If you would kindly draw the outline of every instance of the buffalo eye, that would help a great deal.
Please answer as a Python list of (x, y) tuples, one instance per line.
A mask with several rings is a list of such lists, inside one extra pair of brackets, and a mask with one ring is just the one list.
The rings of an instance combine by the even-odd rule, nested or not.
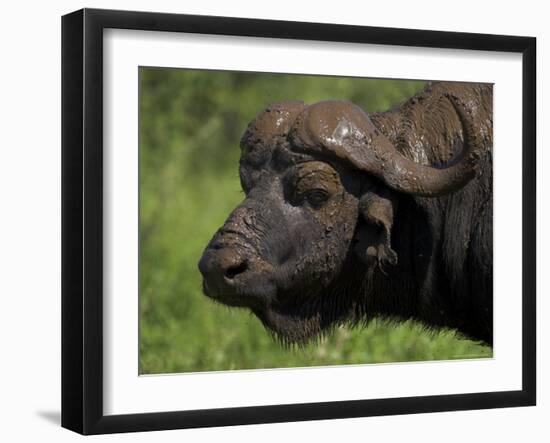
[(319, 208), (324, 205), (325, 202), (329, 199), (329, 195), (327, 191), (322, 189), (314, 189), (305, 193), (305, 199), (311, 206), (315, 208)]
[(283, 180), (285, 192), (285, 197), (292, 205), (310, 207), (308, 208), (318, 209), (322, 207), (330, 200), (331, 196), (336, 195), (341, 189), (341, 184), (338, 173), (328, 163), (317, 161), (310, 161), (297, 164), (286, 173)]

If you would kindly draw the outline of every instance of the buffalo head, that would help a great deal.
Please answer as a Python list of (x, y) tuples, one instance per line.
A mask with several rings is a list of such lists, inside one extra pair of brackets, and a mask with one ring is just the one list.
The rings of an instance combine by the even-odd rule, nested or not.
[(464, 129), (464, 151), (458, 160), (443, 168), (434, 168), (416, 163), (402, 155), (362, 110), (350, 102), (328, 101), (307, 106), (300, 102), (286, 102), (269, 106), (250, 123), (241, 141), (240, 178), (246, 198), (231, 214), (207, 246), (199, 263), (205, 295), (226, 305), (250, 308), (266, 326), (287, 342), (302, 342), (345, 318), (356, 308), (348, 294), (368, 291), (364, 276), (378, 271), (383, 273), (397, 263), (398, 257), (391, 244), (392, 229), (400, 193), (434, 198), (463, 187), (475, 174), (479, 147), (466, 108), (453, 97), (448, 97)]

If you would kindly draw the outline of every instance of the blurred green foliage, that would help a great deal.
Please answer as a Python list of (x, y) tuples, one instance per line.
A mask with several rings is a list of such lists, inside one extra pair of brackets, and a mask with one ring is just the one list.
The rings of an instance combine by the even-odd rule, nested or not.
[(367, 111), (384, 110), (411, 96), (423, 86), (422, 82), (332, 77), (147, 68), (140, 69), (140, 374), (239, 369), (466, 358), (492, 356), (490, 348), (456, 337), (452, 331), (433, 333), (412, 322), (398, 325), (374, 322), (365, 328), (338, 328), (328, 337), (302, 348), (283, 348), (248, 311), (224, 307), (209, 300), (202, 293), (197, 263), (206, 244), (234, 207), (243, 197), (238, 179), (239, 139), (248, 122), (271, 102), (296, 99), (309, 103), (332, 98), (351, 100)]

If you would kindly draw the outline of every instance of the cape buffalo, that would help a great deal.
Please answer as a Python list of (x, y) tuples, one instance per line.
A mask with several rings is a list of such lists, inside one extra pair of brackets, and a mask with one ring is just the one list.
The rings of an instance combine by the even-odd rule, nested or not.
[(302, 343), (340, 324), (358, 324), (379, 316), (395, 320), (415, 319), (432, 328), (453, 327), (466, 336), (492, 345), (492, 84), (434, 83), (400, 106), (386, 112), (367, 114), (349, 101), (325, 101), (309, 105), (296, 101), (273, 104), (255, 117), (241, 139), (240, 180), (246, 196), (208, 244), (199, 263), (205, 295), (227, 305), (250, 308), (269, 330), (288, 343)]

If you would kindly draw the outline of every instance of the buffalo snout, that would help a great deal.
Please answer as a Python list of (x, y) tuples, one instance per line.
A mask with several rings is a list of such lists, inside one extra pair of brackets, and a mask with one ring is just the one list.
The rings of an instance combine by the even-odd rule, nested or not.
[(239, 277), (248, 270), (248, 261), (243, 252), (234, 247), (223, 247), (219, 248), (210, 248), (205, 251), (199, 262), (199, 269), (203, 276), (205, 289), (208, 295), (214, 298), (224, 294), (232, 294), (235, 290), (236, 283)]

